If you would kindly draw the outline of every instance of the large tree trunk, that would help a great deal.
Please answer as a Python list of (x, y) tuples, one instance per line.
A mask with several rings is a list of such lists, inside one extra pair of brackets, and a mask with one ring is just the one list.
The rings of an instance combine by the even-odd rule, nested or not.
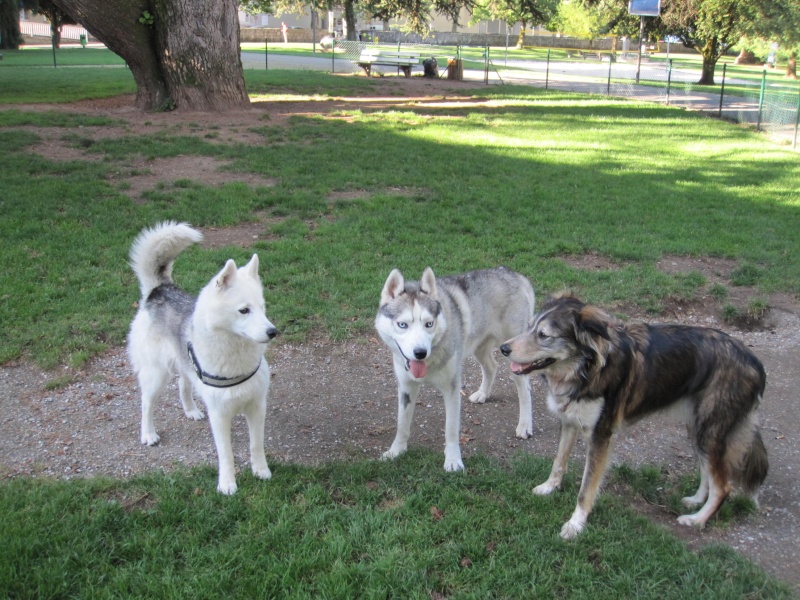
[(0, 0), (0, 49), (18, 49), (22, 42), (22, 38), (19, 27), (19, 12), (17, 0)]
[(796, 61), (797, 57), (796, 52), (793, 51), (790, 55), (787, 62), (787, 66), (785, 76), (791, 79), (797, 79), (796, 65)]
[(755, 56), (752, 51), (746, 49), (742, 49), (739, 54), (735, 60), (735, 64), (753, 65), (759, 62)]
[[(246, 92), (240, 54), (238, 14), (236, 0), (104, 0), (54, 0), (55, 4), (72, 17), (109, 48), (125, 60), (132, 73), (137, 86), (136, 106), (144, 110), (155, 110), (222, 111), (249, 107), (249, 99)], [(152, 18), (140, 21), (146, 13)]]
[(521, 49), (524, 47), (526, 31), (527, 22), (523, 20), (521, 22), (521, 26), (516, 46), (517, 49)]
[(354, 41), (358, 39), (356, 29), (357, 23), (355, 11), (354, 0), (344, 0), (344, 15), (346, 34), (346, 39), (349, 41)]
[(701, 77), (697, 84), (700, 85), (715, 85), (714, 77), (716, 62), (719, 60), (720, 54), (718, 50), (719, 45), (717, 39), (712, 37), (706, 43), (700, 51), (700, 53), (703, 59)]

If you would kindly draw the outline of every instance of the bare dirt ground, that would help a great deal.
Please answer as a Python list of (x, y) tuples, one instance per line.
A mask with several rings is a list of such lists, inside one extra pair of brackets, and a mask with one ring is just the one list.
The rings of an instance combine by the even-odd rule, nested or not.
[[(104, 475), (126, 478), (151, 469), (171, 470), (177, 465), (217, 464), (208, 423), (184, 418), (174, 388), (157, 410), (156, 423), (163, 440), (153, 448), (139, 445), (139, 404), (137, 388), (123, 348), (113, 348), (81, 369), (44, 372), (25, 361), (0, 366), (0, 477), (32, 476), (65, 478)], [(273, 373), (267, 424), (267, 449), (274, 471), (283, 462), (315, 464), (331, 460), (375, 460), (390, 444), (394, 436), (396, 395), (389, 351), (369, 334), (338, 345), (324, 340), (295, 344), (278, 341), (267, 352)], [(718, 327), (744, 340), (764, 363), (769, 377), (762, 409), (763, 436), (770, 454), (770, 474), (762, 491), (760, 514), (697, 532), (677, 525), (673, 513), (631, 497), (631, 504), (681, 537), (694, 549), (716, 541), (733, 547), (800, 592), (800, 551), (797, 544), (800, 513), (797, 478), (800, 467), (799, 428), (795, 401), (800, 382), (800, 304), (786, 295), (769, 296), (770, 311), (760, 323), (731, 326), (720, 320), (720, 304), (705, 292), (694, 302), (671, 302), (661, 320)], [(264, 123), (266, 113), (272, 126), (283, 124), (290, 114), (326, 113), (349, 108), (367, 110), (405, 104), (475, 102), (458, 98), (458, 84), (387, 80), (382, 97), (257, 105), (252, 111), (222, 115), (143, 115), (130, 108), (131, 98), (76, 104), (58, 109), (119, 118), (128, 126), (81, 129), (80, 135), (95, 138), (132, 131), (143, 133), (169, 127), (202, 138), (212, 125), (218, 141), (261, 143), (247, 129)], [(480, 406), (465, 401), (462, 410), (462, 448), (468, 470), (470, 457), (483, 453), (505, 459), (521, 451), (552, 457), (557, 447), (558, 424), (545, 410), (543, 385), (534, 381), (535, 436), (528, 441), (514, 438), (518, 406), (508, 371), (502, 371), (490, 401)], [(616, 447), (615, 461), (633, 465), (658, 464), (674, 477), (695, 468), (683, 426), (657, 418), (624, 431)], [(162, 183), (186, 178), (216, 186), (234, 178), (255, 185), (269, 185), (270, 178), (220, 172), (222, 164), (192, 156), (168, 160), (120, 164), (116, 176), (134, 201), (141, 202), (140, 192)], [(703, 272), (706, 292), (716, 282), (729, 288), (728, 302), (744, 305), (755, 291), (730, 286), (729, 277), (737, 262), (706, 258), (665, 257), (658, 266), (667, 272)], [(425, 389), (417, 408), (411, 444), (443, 449), (444, 408), (436, 393)], [(265, 235), (264, 218), (237, 228), (204, 230), (207, 246), (248, 245)], [(93, 160), (92, 156), (61, 141), (64, 130), (35, 129), (43, 140), (34, 150), (53, 160)], [(583, 269), (613, 269), (619, 266), (600, 256), (565, 257), (564, 262)], [(247, 434), (242, 419), (233, 426), (237, 466), (247, 465)], [(465, 368), (465, 395), (478, 388), (480, 370), (471, 358)], [(583, 460), (583, 445), (577, 446), (573, 460)], [(636, 317), (631, 307), (612, 307)], [(50, 107), (17, 107), (26, 110), (54, 110)], [(53, 380), (68, 383), (52, 387)]]

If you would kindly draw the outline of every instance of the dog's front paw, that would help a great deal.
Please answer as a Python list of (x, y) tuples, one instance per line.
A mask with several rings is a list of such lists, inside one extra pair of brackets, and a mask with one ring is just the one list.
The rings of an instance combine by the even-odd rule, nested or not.
[(516, 438), (527, 439), (533, 436), (533, 426), (532, 422), (526, 422), (520, 421), (517, 427), (516, 432)]
[(143, 432), (141, 435), (141, 443), (144, 445), (153, 446), (159, 443), (161, 437), (153, 431), (154, 432)]
[(444, 465), (444, 470), (448, 472), (453, 472), (464, 471), (465, 467), (461, 459), (446, 459)]
[(549, 481), (544, 482), (544, 483), (537, 486), (532, 490), (535, 495), (543, 496), (552, 494), (556, 490), (558, 486)]
[(563, 525), (560, 533), (560, 537), (565, 540), (571, 540), (576, 538), (580, 535), (584, 528), (584, 523), (572, 519)]
[(485, 393), (479, 390), (471, 395), (469, 398), (470, 402), (474, 403), (481, 404), (485, 403), (488, 397)]
[(386, 461), (395, 459), (401, 455), (406, 451), (406, 448), (401, 448), (393, 446), (388, 450), (382, 454), (381, 459), (382, 460)]
[(705, 524), (705, 521), (699, 519), (694, 515), (681, 515), (677, 520), (679, 524), (686, 526), (694, 527), (699, 528), (703, 528)]
[(225, 495), (231, 495), (235, 494), (238, 488), (235, 481), (219, 481), (217, 488), (217, 491)]
[(185, 412), (186, 417), (192, 420), (202, 420), (205, 418), (205, 414), (198, 408), (196, 408)]
[(252, 470), (255, 476), (263, 480), (267, 480), (271, 478), (272, 475), (270, 470), (266, 464), (261, 467), (252, 466)]

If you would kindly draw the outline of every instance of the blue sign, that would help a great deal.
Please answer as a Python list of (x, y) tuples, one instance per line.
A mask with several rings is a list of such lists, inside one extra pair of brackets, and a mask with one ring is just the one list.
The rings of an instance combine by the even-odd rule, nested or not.
[(629, 0), (629, 12), (631, 15), (652, 16), (656, 17), (660, 15), (660, 0)]

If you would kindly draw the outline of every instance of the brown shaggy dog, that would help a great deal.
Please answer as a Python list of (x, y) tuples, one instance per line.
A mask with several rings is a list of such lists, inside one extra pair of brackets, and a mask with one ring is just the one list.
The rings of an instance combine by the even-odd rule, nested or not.
[(548, 407), (561, 421), (561, 439), (549, 479), (534, 489), (534, 493), (547, 496), (560, 486), (576, 436), (580, 430), (587, 440), (587, 457), (576, 509), (561, 531), (561, 538), (572, 539), (582, 532), (591, 511), (609, 459), (611, 439), (620, 426), (667, 407), (679, 408), (685, 420), (700, 469), (700, 485), (695, 495), (682, 499), (686, 507), (702, 505), (696, 513), (679, 517), (680, 524), (703, 527), (729, 494), (734, 480), (754, 499), (768, 472), (767, 453), (759, 432), (757, 409), (765, 388), (766, 376), (761, 362), (739, 341), (718, 330), (670, 324), (650, 325), (642, 323), (623, 325), (598, 308), (587, 305), (569, 294), (550, 299), (537, 314), (529, 331), (502, 344), (501, 352), (512, 360), (511, 371), (521, 376), (538, 370), (549, 385)]

